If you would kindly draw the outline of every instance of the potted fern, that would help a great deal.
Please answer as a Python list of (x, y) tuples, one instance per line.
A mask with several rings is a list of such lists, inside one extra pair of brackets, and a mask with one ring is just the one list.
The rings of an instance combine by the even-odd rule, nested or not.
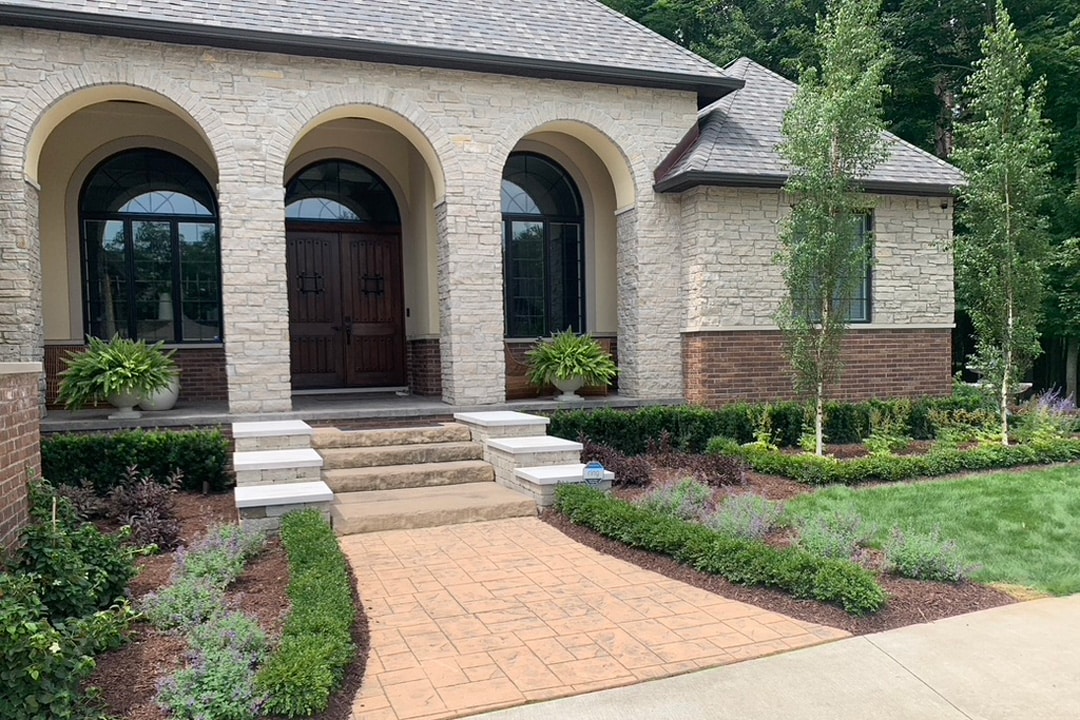
[(118, 419), (140, 417), (133, 407), (145, 398), (170, 387), (177, 377), (176, 366), (171, 357), (173, 351), (163, 351), (161, 341), (150, 346), (144, 341), (131, 340), (114, 335), (110, 341), (88, 337), (89, 346), (85, 351), (69, 353), (64, 360), (66, 369), (62, 372), (58, 398), (68, 409), (78, 409), (95, 402), (107, 401), (120, 411), (109, 418)]
[(538, 340), (534, 348), (526, 353), (530, 382), (538, 386), (552, 384), (562, 392), (556, 399), (562, 401), (579, 401), (583, 398), (574, 393), (583, 386), (609, 386), (619, 371), (613, 360), (596, 339), (584, 334), (578, 334), (569, 329), (565, 331), (553, 333), (551, 337)]

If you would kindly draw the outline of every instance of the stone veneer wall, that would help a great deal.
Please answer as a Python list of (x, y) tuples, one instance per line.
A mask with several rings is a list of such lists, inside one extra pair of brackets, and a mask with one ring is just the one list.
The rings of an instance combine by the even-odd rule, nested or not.
[(28, 505), (27, 482), (32, 477), (41, 477), (39, 433), (40, 413), (40, 387), (41, 367), (39, 363), (15, 363), (7, 365), (0, 363), (0, 548), (10, 548), (17, 540), (28, 519)]
[[(845, 364), (838, 386), (830, 389), (829, 399), (855, 401), (875, 398), (941, 396), (951, 394), (951, 331), (947, 329), (917, 330), (853, 330), (844, 338), (843, 355)], [(778, 330), (688, 333), (683, 336), (683, 369), (688, 403), (714, 407), (740, 401), (758, 402), (794, 399), (790, 367), (783, 349), (783, 336)]]
[[(180, 370), (181, 389), (179, 401), (199, 402), (203, 401), (220, 402), (228, 399), (228, 390), (226, 378), (226, 361), (224, 347), (178, 348), (172, 357)], [(83, 350), (85, 345), (46, 345), (45, 353), (46, 405), (55, 406), (59, 387), (59, 376), (65, 366), (63, 360), (69, 352)]]
[(441, 396), (442, 392), (440, 348), (439, 339), (435, 338), (408, 339), (406, 349), (407, 355), (406, 359), (407, 381), (411, 392), (416, 395), (427, 396)]

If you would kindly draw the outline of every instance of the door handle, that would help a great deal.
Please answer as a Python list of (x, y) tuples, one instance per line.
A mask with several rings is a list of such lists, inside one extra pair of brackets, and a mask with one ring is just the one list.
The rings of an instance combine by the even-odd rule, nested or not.
[(345, 324), (344, 328), (346, 336), (346, 344), (351, 346), (353, 331), (351, 318), (346, 317), (344, 320)]

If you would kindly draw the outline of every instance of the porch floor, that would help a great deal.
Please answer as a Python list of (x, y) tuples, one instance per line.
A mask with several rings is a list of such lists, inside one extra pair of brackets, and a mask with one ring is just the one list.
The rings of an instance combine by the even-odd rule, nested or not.
[(234, 422), (297, 419), (316, 424), (359, 422), (385, 420), (397, 424), (414, 420), (448, 419), (456, 412), (507, 410), (544, 413), (562, 409), (628, 408), (662, 405), (677, 405), (685, 403), (681, 398), (643, 400), (614, 394), (586, 398), (576, 403), (559, 402), (551, 398), (537, 398), (486, 405), (451, 405), (432, 397), (379, 394), (294, 395), (292, 399), (293, 411), (285, 412), (230, 414), (226, 402), (180, 402), (172, 411), (142, 412), (141, 419), (111, 420), (107, 416), (116, 411), (112, 408), (96, 408), (77, 411), (49, 408), (41, 422), (41, 432), (48, 433), (145, 428), (208, 426), (227, 426)]

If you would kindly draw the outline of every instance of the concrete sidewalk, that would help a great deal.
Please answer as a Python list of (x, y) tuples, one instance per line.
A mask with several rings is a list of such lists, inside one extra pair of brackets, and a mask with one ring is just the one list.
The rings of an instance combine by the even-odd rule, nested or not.
[(761, 659), (632, 686), (475, 716), (475, 720), (596, 720), (660, 719), (761, 720), (1074, 720), (1080, 716), (1080, 594), (1072, 597), (1033, 601), (856, 638)]

